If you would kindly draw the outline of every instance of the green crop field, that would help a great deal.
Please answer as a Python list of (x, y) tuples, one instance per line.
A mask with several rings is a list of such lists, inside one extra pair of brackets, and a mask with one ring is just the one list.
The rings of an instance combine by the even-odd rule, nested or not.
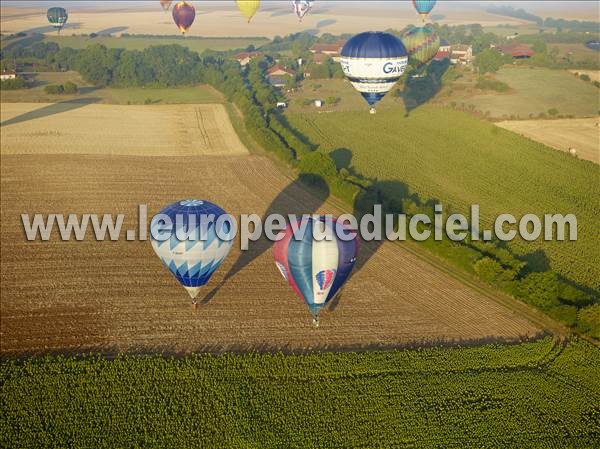
[[(66, 72), (42, 72), (35, 74), (29, 74), (30, 82), (33, 87), (27, 89), (11, 90), (2, 90), (0, 94), (2, 102), (39, 102), (48, 103), (78, 100), (96, 103), (123, 104), (192, 104), (223, 103), (223, 96), (208, 85), (200, 85), (165, 88), (138, 87), (116, 88), (94, 88), (83, 81), (77, 72), (68, 71)], [(80, 89), (79, 93), (72, 95), (51, 95), (44, 92), (44, 87), (50, 84), (63, 84), (69, 81), (75, 83)]]
[(299, 355), (200, 355), (179, 359), (121, 356), (115, 360), (50, 358), (3, 362), (0, 368), (3, 410), (0, 429), (1, 447), (37, 448), (44, 447), (163, 447), (304, 448), (308, 447), (529, 448), (596, 448), (600, 429), (600, 351), (585, 342), (556, 343), (548, 338), (514, 346), (495, 345), (460, 349), (432, 349), (388, 352)]
[(463, 102), (468, 105), (474, 105), (475, 109), (483, 113), (489, 112), (491, 117), (504, 118), (520, 118), (525, 119), (543, 113), (547, 115), (550, 109), (556, 109), (559, 115), (580, 117), (593, 116), (599, 114), (598, 89), (591, 84), (578, 79), (567, 71), (538, 68), (520, 67), (516, 68), (503, 68), (496, 74), (495, 78), (509, 85), (511, 90), (506, 93), (487, 93), (465, 98), (452, 98), (452, 100)]
[(401, 109), (380, 109), (375, 116), (366, 111), (288, 114), (289, 122), (324, 152), (347, 150), (334, 154), (351, 154), (350, 165), (367, 177), (377, 179), (390, 196), (400, 199), (416, 193), (423, 202), (433, 199), (441, 201), (444, 207), (467, 214), (472, 203), (480, 206), (483, 226), (492, 229), (493, 220), (500, 214), (511, 213), (518, 219), (524, 214), (575, 214), (578, 222), (578, 241), (564, 242), (539, 240), (534, 242), (515, 241), (510, 244), (514, 251), (523, 256), (529, 255), (544, 264), (547, 260), (552, 268), (566, 277), (589, 287), (600, 289), (600, 253), (597, 246), (600, 236), (597, 224), (598, 206), (597, 190), (600, 168), (591, 162), (581, 161), (461, 112), (434, 106), (423, 106), (411, 112), (407, 118)]
[(208, 49), (218, 51), (223, 51), (246, 48), (250, 45), (259, 46), (269, 42), (266, 38), (257, 37), (239, 38), (198, 38), (192, 37), (188, 38), (156, 37), (151, 38), (142, 36), (138, 37), (129, 36), (125, 37), (105, 36), (99, 36), (92, 38), (85, 36), (46, 36), (44, 40), (58, 43), (60, 47), (68, 47), (76, 49), (81, 49), (96, 43), (101, 44), (109, 48), (120, 48), (130, 50), (141, 50), (154, 45), (168, 45), (175, 44), (187, 47), (193, 51), (201, 52)]

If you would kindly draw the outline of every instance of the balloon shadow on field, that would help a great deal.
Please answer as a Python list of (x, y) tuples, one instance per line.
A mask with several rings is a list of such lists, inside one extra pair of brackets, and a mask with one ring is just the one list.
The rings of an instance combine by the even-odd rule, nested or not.
[(450, 65), (450, 59), (446, 58), (440, 61), (434, 61), (429, 64), (423, 73), (414, 76), (410, 76), (405, 83), (403, 91), (399, 93), (403, 100), (407, 115), (413, 110), (434, 98), (442, 88), (442, 79)]
[(113, 34), (114, 33), (119, 33), (124, 31), (128, 29), (128, 27), (126, 26), (115, 26), (117, 27), (113, 27), (101, 30), (97, 32), (96, 31), (96, 35), (101, 36), (109, 36)]
[(102, 99), (95, 97), (88, 97), (86, 98), (80, 98), (51, 104), (43, 107), (17, 116), (0, 123), (0, 127), (4, 127), (36, 119), (42, 118), (61, 113), (66, 112), (83, 107), (87, 105), (95, 103)]
[[(374, 179), (366, 179), (351, 166), (352, 156), (352, 151), (346, 148), (339, 148), (329, 154), (334, 161), (338, 170), (346, 170), (350, 176), (365, 182), (365, 186), (358, 193), (355, 197), (353, 205), (353, 214), (359, 225), (362, 218), (367, 214), (374, 214), (374, 205), (381, 205), (383, 217), (386, 213), (398, 214), (403, 212), (403, 201), (409, 199), (416, 202), (420, 201), (416, 194), (411, 195), (408, 187), (405, 183), (398, 181), (378, 181)], [(354, 276), (361, 271), (378, 251), (384, 240), (365, 241), (359, 233), (359, 250), (354, 268), (351, 276)], [(335, 311), (343, 294), (343, 289), (331, 300), (328, 310)], [(381, 235), (385, 237), (385, 223)]]
[[(294, 214), (299, 217), (305, 214), (314, 214), (325, 202), (329, 196), (329, 189), (324, 179), (320, 176), (303, 174), (281, 191), (271, 203), (262, 217), (262, 223), (264, 224), (268, 216), (275, 214), (283, 215), (287, 219), (289, 214)], [(201, 302), (205, 305), (212, 300), (220, 288), (230, 279), (271, 248), (273, 244), (263, 233), (257, 241), (249, 242), (247, 251), (243, 251), (220, 283), (211, 290)]]
[(335, 19), (323, 19), (316, 24), (316, 28), (320, 29), (334, 24), (337, 22)]

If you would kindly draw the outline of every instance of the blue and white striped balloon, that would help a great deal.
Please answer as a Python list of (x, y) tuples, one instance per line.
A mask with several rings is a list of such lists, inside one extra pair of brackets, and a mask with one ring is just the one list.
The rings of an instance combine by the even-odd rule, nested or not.
[[(211, 202), (193, 199), (175, 202), (161, 210), (153, 219), (151, 225), (151, 241), (154, 250), (164, 264), (186, 290), (193, 300), (197, 295), (201, 287), (206, 284), (228, 254), (231, 248), (235, 230), (225, 211)], [(173, 225), (169, 228), (165, 223), (166, 218)]]
[[(370, 106), (374, 106), (378, 102), (390, 91), (405, 71), (408, 63), (408, 53), (402, 42), (397, 38), (389, 33), (377, 32), (364, 32), (354, 36), (345, 44), (341, 51), (341, 65), (344, 73), (355, 89), (360, 92)], [(370, 111), (374, 113), (374, 107)]]

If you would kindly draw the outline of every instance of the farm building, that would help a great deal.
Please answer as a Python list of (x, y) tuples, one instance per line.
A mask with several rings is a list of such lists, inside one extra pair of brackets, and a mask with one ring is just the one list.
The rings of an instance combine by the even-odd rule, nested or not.
[(263, 55), (263, 53), (259, 51), (255, 51), (251, 52), (242, 52), (235, 56), (235, 59), (239, 62), (242, 67), (246, 66), (253, 58), (259, 57)]
[(283, 77), (286, 76), (294, 76), (295, 74), (293, 71), (285, 67), (278, 64), (275, 64), (275, 65), (268, 69), (267, 74), (268, 77), (279, 76)]
[(442, 60), (450, 58), (451, 53), (449, 52), (451, 51), (445, 51), (439, 50), (435, 56), (433, 60), (436, 61), (442, 61)]
[(501, 46), (497, 47), (500, 52), (505, 55), (510, 55), (514, 59), (527, 59), (533, 56), (534, 54), (532, 47), (526, 44), (522, 44), (518, 43), (519, 44), (513, 44)]
[(288, 77), (287, 77), (275, 75), (271, 76), (268, 76), (268, 80), (270, 84), (274, 86), (274, 87), (281, 88), (285, 87), (289, 79)]
[(451, 46), (447, 40), (443, 39), (441, 39), (440, 44), (438, 51), (441, 52), (451, 53)]
[(321, 55), (319, 58), (321, 58), (323, 63), (326, 59), (326, 57), (331, 57), (334, 61), (339, 62), (340, 54), (342, 48), (346, 42), (345, 40), (341, 40), (337, 42), (332, 44), (318, 43), (313, 45), (309, 50), (316, 56), (320, 54), (326, 56), (324, 59)]
[(450, 61), (453, 64), (457, 64), (466, 65), (471, 63), (473, 58), (472, 46), (463, 44), (459, 44), (451, 46)]
[(319, 65), (324, 63), (331, 57), (324, 53), (317, 53), (315, 54), (314, 54), (312, 59), (313, 63), (317, 64)]
[(9, 80), (12, 79), (16, 79), (16, 72), (11, 70), (4, 70), (0, 75), (0, 80), (3, 81)]

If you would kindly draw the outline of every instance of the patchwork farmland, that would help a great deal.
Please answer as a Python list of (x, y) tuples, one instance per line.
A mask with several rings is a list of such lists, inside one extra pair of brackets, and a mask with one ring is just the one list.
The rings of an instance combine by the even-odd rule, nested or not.
[[(25, 242), (20, 213), (125, 213), (124, 229), (136, 229), (137, 204), (147, 204), (151, 214), (176, 199), (194, 197), (211, 199), (233, 214), (340, 212), (325, 196), (313, 193), (264, 155), (247, 154), (231, 130), (222, 106), (115, 106), (91, 105), (38, 118), (32, 105), (3, 105), (3, 136), (1, 184), (2, 263), (1, 322), (2, 354), (93, 351), (111, 353), (115, 351), (177, 353), (200, 351), (275, 349), (297, 351), (316, 349), (366, 348), (483, 341), (514, 341), (539, 335), (543, 328), (490, 298), (478, 288), (467, 285), (415, 255), (409, 248), (385, 243), (374, 254), (370, 246), (363, 247), (358, 269), (338, 300), (322, 314), (322, 327), (313, 329), (306, 308), (283, 281), (273, 264), (268, 241), (255, 242), (245, 254), (235, 249), (204, 291), (201, 305), (193, 312), (187, 295), (154, 254), (149, 242), (69, 241)], [(88, 138), (74, 136), (63, 150), (54, 143), (55, 135), (73, 133), (73, 116), (86, 128)], [(236, 150), (219, 156), (207, 142), (219, 142)], [(199, 109), (220, 124), (196, 126)], [(191, 140), (187, 132), (194, 132), (193, 145), (181, 147), (177, 138)], [(104, 119), (86, 122), (86, 115), (91, 113)]]

